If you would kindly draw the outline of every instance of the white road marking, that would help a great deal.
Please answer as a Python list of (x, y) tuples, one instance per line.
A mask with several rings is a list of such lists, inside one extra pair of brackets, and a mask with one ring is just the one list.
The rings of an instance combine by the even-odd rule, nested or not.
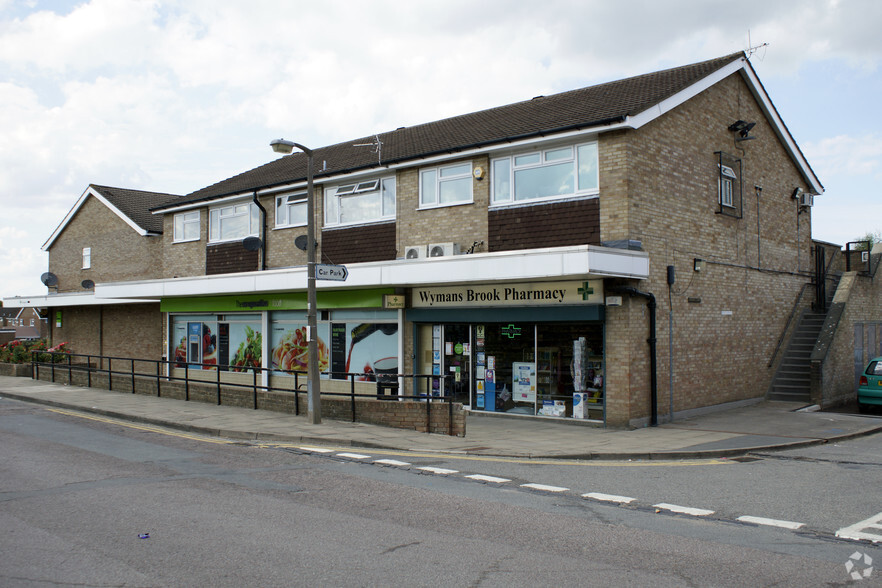
[(317, 453), (331, 453), (337, 450), (332, 449), (313, 447), (302, 446), (298, 448), (305, 451)]
[(397, 466), (402, 467), (412, 465), (409, 463), (391, 459), (381, 459), (373, 461), (374, 463), (393, 466)]
[[(874, 542), (882, 542), (882, 512), (865, 520), (839, 530), (834, 534), (838, 537), (856, 540), (868, 540)], [(871, 528), (874, 532), (866, 532)]]
[(636, 499), (631, 497), (606, 494), (601, 493), (591, 492), (582, 495), (583, 498), (588, 498), (601, 501), (628, 504)]
[(569, 488), (559, 487), (533, 483), (528, 483), (526, 484), (522, 484), (521, 487), (551, 492), (564, 492), (569, 491)]
[(497, 483), (501, 483), (510, 482), (511, 480), (503, 478), (495, 477), (478, 474), (464, 476), (468, 478), (480, 481), (490, 482)]
[(736, 518), (739, 521), (761, 525), (778, 527), (793, 530), (799, 529), (805, 525), (803, 523), (759, 517), (751, 516), (741, 516)]
[(653, 505), (655, 508), (667, 510), (682, 514), (686, 514), (694, 516), (706, 516), (714, 513), (716, 511), (703, 509), (682, 506), (665, 503), (660, 503)]
[(436, 474), (445, 475), (460, 473), (456, 470), (427, 466), (424, 467), (419, 467), (416, 469), (429, 472)]
[(368, 455), (344, 452), (336, 454), (339, 457), (344, 457), (354, 459), (366, 459), (372, 457)]

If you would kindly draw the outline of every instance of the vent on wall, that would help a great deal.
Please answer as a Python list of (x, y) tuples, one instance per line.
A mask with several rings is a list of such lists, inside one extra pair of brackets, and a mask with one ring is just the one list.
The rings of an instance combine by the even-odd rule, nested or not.
[(415, 259), (422, 258), (426, 257), (426, 252), (427, 250), (425, 245), (420, 245), (416, 246), (405, 246), (405, 259)]
[(439, 257), (455, 255), (459, 254), (459, 246), (453, 243), (437, 243), (428, 245), (429, 257)]

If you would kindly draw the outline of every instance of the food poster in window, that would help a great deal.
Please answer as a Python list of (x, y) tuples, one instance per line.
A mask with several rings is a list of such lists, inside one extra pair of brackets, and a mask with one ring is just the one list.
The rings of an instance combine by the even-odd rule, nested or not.
[(217, 323), (202, 323), (202, 368), (208, 370), (215, 370), (218, 363), (217, 342)]
[(260, 368), (262, 363), (262, 335), (258, 324), (236, 323), (226, 323), (228, 331), (227, 342), (230, 370), (236, 372), (242, 372), (249, 371), (249, 368)]
[(398, 323), (346, 323), (343, 333), (346, 337), (345, 341), (346, 355), (345, 372), (350, 373), (356, 373), (356, 381), (387, 381), (394, 380), (399, 372), (398, 349)]
[[(272, 327), (271, 339), (272, 351), (271, 357), (272, 369), (292, 374), (296, 372), (306, 373), (308, 369), (309, 358), (307, 325), (300, 323), (289, 323), (275, 322)], [(318, 325), (317, 347), (318, 355), (318, 368), (320, 373), (328, 372), (329, 367), (329, 348), (326, 342), (329, 337), (330, 327), (326, 324)]]

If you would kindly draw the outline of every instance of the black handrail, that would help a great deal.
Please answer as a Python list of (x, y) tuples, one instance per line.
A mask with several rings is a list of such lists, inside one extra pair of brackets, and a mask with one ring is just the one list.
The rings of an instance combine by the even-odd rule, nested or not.
[[(178, 360), (152, 359), (89, 355), (64, 352), (32, 351), (32, 378), (39, 380), (39, 367), (51, 365), (51, 379), (55, 383), (55, 365), (57, 356), (67, 356), (68, 383), (72, 385), (74, 372), (86, 371), (88, 387), (92, 387), (92, 373), (107, 374), (108, 389), (112, 391), (112, 375), (126, 376), (131, 379), (132, 394), (136, 393), (138, 378), (155, 380), (157, 397), (162, 397), (161, 381), (184, 383), (184, 400), (190, 401), (190, 381), (214, 386), (218, 406), (222, 403), (222, 388), (251, 388), (253, 409), (258, 410), (258, 391), (293, 393), (295, 416), (300, 414), (299, 396), (307, 392), (301, 389), (300, 376), (306, 376), (308, 372), (254, 366), (248, 367), (192, 362), (183, 363)], [(448, 434), (453, 435), (453, 395), (432, 395), (432, 381), (441, 380), (440, 390), (444, 390), (443, 381), (449, 376), (414, 374), (389, 374), (379, 381), (372, 380), (376, 374), (344, 372), (321, 372), (333, 381), (349, 380), (349, 392), (321, 391), (323, 396), (349, 397), (352, 423), (357, 421), (356, 400), (359, 398), (426, 401), (426, 431), (430, 431), (431, 401), (445, 402), (448, 406)], [(294, 377), (293, 388), (274, 386), (269, 380), (266, 385), (258, 384), (258, 372), (272, 375), (288, 375)], [(415, 395), (390, 394), (388, 399), (383, 391), (397, 391), (400, 378), (412, 379)], [(251, 383), (222, 381), (220, 372), (235, 373), (244, 373), (252, 371)], [(214, 382), (204, 379), (191, 380), (190, 371), (195, 368), (197, 372), (216, 371)], [(367, 383), (376, 383), (376, 393), (356, 393), (356, 381)], [(129, 370), (113, 370), (113, 360), (126, 362)], [(154, 367), (144, 371), (136, 370), (136, 364), (147, 364)], [(425, 380), (426, 394), (419, 394), (420, 380)], [(183, 369), (183, 376), (174, 375), (174, 369)], [(85, 358), (85, 363), (75, 363), (73, 358)], [(102, 367), (106, 359), (107, 369)], [(91, 364), (96, 359), (96, 368)]]

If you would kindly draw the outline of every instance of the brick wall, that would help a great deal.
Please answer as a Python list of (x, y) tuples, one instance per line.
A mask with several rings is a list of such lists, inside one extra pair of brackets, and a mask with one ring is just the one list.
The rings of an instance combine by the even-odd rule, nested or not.
[[(426, 403), (411, 401), (389, 401), (360, 398), (355, 400), (355, 420), (359, 422), (430, 433), (466, 436), (466, 418), (461, 404), (455, 404), (451, 407), (442, 403), (431, 403), (428, 413)], [(157, 378), (137, 375), (134, 380), (135, 393), (172, 399), (218, 404), (217, 387), (207, 383), (195, 382), (170, 381), (160, 378), (157, 390)], [(54, 373), (50, 366), (38, 368), (38, 379), (72, 385), (108, 389), (121, 393), (132, 393), (133, 379), (126, 374), (113, 374), (108, 382), (108, 374), (95, 371), (74, 369), (70, 371), (64, 366), (56, 367)], [(274, 390), (257, 390), (257, 409), (295, 414), (299, 406), (300, 415), (305, 413), (307, 403), (305, 394), (301, 393), (298, 403), (291, 392)], [(334, 420), (352, 421), (352, 406), (350, 400), (331, 397), (322, 397), (322, 417)], [(254, 408), (254, 390), (247, 388), (234, 388), (221, 386), (220, 404), (244, 408)], [(124, 370), (129, 366), (114, 369)], [(136, 370), (144, 367), (136, 365)]]
[[(488, 235), (489, 173), (481, 180), (473, 178), (473, 203), (419, 210), (419, 168), (411, 168), (399, 172), (397, 179), (398, 232), (397, 237), (398, 257), (403, 257), (405, 247), (413, 245), (423, 245), (452, 242), (458, 244), (462, 250), (470, 248), (474, 243), (483, 241), (484, 245), (475, 247), (475, 252), (487, 251)], [(485, 156), (471, 158), (473, 168), (481, 165), (486, 171), (490, 160)]]
[(387, 222), (335, 229), (326, 229), (321, 232), (321, 262), (336, 264), (391, 260), (396, 259), (396, 222)]
[[(85, 291), (81, 283), (91, 279), (94, 283), (146, 279), (161, 276), (161, 270), (162, 246), (161, 237), (145, 237), (140, 235), (130, 226), (93, 196), (89, 196), (49, 249), (49, 271), (58, 276), (57, 292), (70, 292)], [(91, 268), (83, 269), (83, 248), (91, 248)]]
[(259, 261), (260, 257), (260, 251), (250, 251), (244, 248), (242, 241), (207, 245), (205, 254), (206, 258), (205, 275), (212, 275), (230, 273), (255, 271), (260, 269)]
[[(600, 136), (601, 183), (600, 212), (602, 239), (639, 239), (651, 258), (650, 279), (633, 285), (656, 296), (658, 303), (657, 340), (659, 415), (667, 416), (672, 393), (674, 412), (766, 395), (774, 370), (766, 366), (800, 289), (811, 277), (810, 213), (799, 214), (790, 195), (796, 186), (806, 187), (740, 76), (734, 75), (639, 130)], [(636, 297), (619, 308), (608, 309), (606, 335), (608, 423), (615, 425), (644, 424), (649, 415), (648, 315), (645, 301)], [(744, 203), (741, 219), (719, 215), (717, 150), (737, 155), (743, 161)], [(738, 119), (757, 123), (752, 132), (756, 139), (736, 145), (727, 127)], [(677, 282), (668, 290), (665, 268), (674, 265)], [(706, 259), (705, 271), (693, 272), (693, 259)], [(669, 311), (673, 321), (673, 347), (669, 347)], [(762, 186), (758, 203), (753, 185)], [(673, 364), (673, 392), (669, 384)]]
[[(52, 345), (56, 345), (68, 341), (71, 352), (79, 354), (90, 354), (117, 357), (160, 359), (164, 350), (162, 327), (163, 317), (156, 302), (142, 304), (110, 305), (49, 308), (49, 318)], [(56, 313), (59, 309), (62, 314), (62, 327), (56, 327)]]
[(519, 207), (495, 209), (489, 212), (489, 232), (488, 251), (517, 250), (572, 245), (600, 245), (599, 199), (594, 198), (555, 203), (545, 203)]

